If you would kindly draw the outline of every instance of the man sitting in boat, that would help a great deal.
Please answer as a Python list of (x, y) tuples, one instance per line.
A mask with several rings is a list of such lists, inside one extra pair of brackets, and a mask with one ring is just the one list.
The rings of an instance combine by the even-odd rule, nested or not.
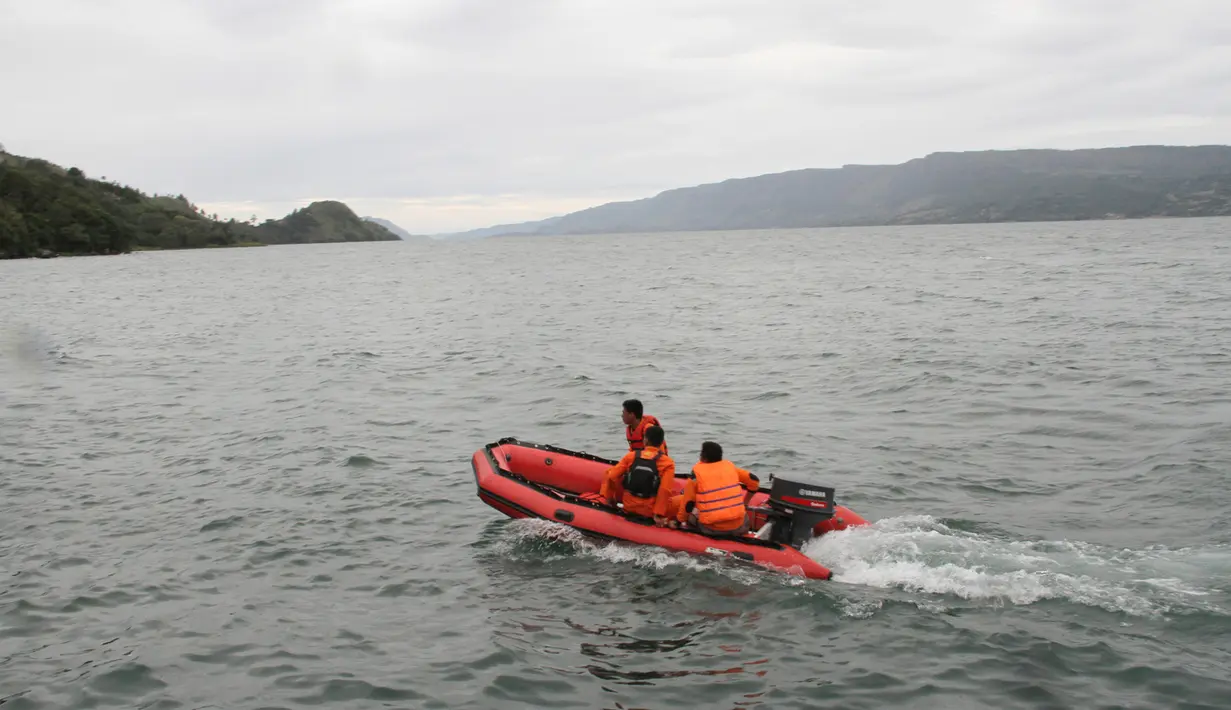
[(722, 537), (742, 535), (748, 531), (750, 521), (745, 502), (746, 491), (756, 491), (759, 487), (759, 479), (748, 471), (737, 467), (731, 462), (723, 459), (723, 448), (715, 442), (707, 441), (702, 444), (699, 463), (692, 468), (694, 478), (688, 481), (681, 495), (673, 498), (669, 506), (677, 511), (672, 527), (687, 522), (703, 534)]
[[(623, 402), (622, 420), (626, 427), (626, 437), (630, 451), (642, 450), (646, 446), (645, 436), (646, 430), (650, 427), (655, 426), (662, 427), (659, 421), (654, 415), (644, 415), (643, 403), (637, 399), (630, 399)], [(667, 454), (667, 448), (665, 440), (662, 444), (662, 451)]]
[(613, 505), (621, 497), (625, 514), (653, 518), (655, 524), (661, 527), (668, 523), (668, 506), (674, 491), (675, 463), (667, 454), (664, 444), (665, 435), (661, 426), (653, 425), (644, 430), (644, 448), (626, 453), (619, 462), (607, 471), (600, 489), (600, 495)]

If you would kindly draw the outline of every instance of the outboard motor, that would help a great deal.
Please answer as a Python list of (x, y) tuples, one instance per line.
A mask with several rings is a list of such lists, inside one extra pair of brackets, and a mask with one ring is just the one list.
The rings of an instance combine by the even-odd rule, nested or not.
[(769, 494), (766, 524), (772, 524), (768, 540), (798, 549), (812, 538), (813, 529), (817, 524), (834, 516), (834, 488), (796, 482), (774, 477)]

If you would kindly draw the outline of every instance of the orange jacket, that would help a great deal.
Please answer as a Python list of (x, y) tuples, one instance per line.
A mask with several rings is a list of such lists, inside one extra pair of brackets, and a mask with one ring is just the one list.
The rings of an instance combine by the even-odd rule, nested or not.
[[(662, 426), (658, 419), (652, 415), (644, 415), (635, 427), (626, 426), (626, 438), (631, 452), (645, 448), (644, 435), (647, 428), (651, 426)], [(668, 453), (668, 448), (665, 439), (662, 448), (664, 453)]]
[[(646, 499), (638, 498), (624, 491), (623, 486), (623, 476), (629, 469), (638, 452), (631, 451), (624, 455), (618, 463), (607, 471), (600, 489), (600, 494), (609, 500), (613, 500), (618, 496), (622, 497), (625, 512), (650, 517), (656, 515), (665, 517), (670, 496), (674, 491), (675, 463), (666, 453), (664, 448), (663, 454), (657, 461), (660, 481), (657, 493), (654, 499)], [(641, 452), (641, 458), (653, 458), (658, 452), (657, 447), (647, 446)]]
[(746, 513), (744, 486), (750, 491), (758, 491), (759, 483), (751, 477), (749, 471), (737, 467), (729, 461), (723, 460), (713, 463), (698, 463), (691, 469), (695, 477), (687, 482), (680, 500), (677, 518), (682, 523), (688, 519), (687, 502), (694, 501), (698, 523), (718, 529), (739, 527)]

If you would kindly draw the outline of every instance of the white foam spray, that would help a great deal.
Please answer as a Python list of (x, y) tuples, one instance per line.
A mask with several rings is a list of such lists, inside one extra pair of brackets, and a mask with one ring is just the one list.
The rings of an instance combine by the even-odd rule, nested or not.
[[(918, 515), (884, 519), (872, 525), (829, 534), (806, 545), (803, 551), (835, 572), (832, 582), (817, 582), (757, 568), (649, 546), (595, 541), (568, 526), (548, 520), (522, 519), (511, 522), (497, 548), (502, 555), (524, 554), (527, 543), (566, 543), (568, 550), (549, 553), (542, 561), (561, 559), (580, 553), (614, 564), (660, 569), (671, 567), (716, 573), (742, 583), (798, 587), (807, 592), (843, 593), (831, 584), (902, 590), (922, 595), (912, 600), (919, 608), (941, 613), (958, 600), (983, 601), (993, 605), (1029, 605), (1043, 600), (1058, 599), (1130, 615), (1152, 617), (1201, 611), (1231, 616), (1231, 606), (1225, 606), (1231, 578), (1231, 548), (1221, 547), (1172, 549), (1160, 546), (1139, 550), (1109, 548), (1082, 542), (1015, 540), (951, 529), (930, 516)], [(884, 600), (838, 598), (845, 615), (860, 618), (874, 615)]]
[[(696, 571), (711, 571), (743, 583), (756, 584), (761, 582), (764, 572), (739, 565), (727, 564), (720, 558), (708, 559), (702, 556), (631, 543), (597, 541), (566, 525), (543, 519), (517, 519), (506, 528), (508, 536), (496, 546), (500, 554), (515, 554), (515, 549), (529, 542), (549, 541), (569, 544), (572, 552), (586, 554), (603, 561), (620, 565), (632, 565), (660, 570), (673, 567)], [(564, 558), (564, 554), (548, 555), (547, 560)]]
[(1113, 549), (1082, 542), (1013, 540), (951, 529), (928, 515), (888, 518), (872, 525), (829, 534), (806, 545), (804, 552), (833, 570), (835, 582), (881, 588), (893, 588), (935, 596), (921, 603), (943, 608), (946, 597), (1025, 605), (1048, 599), (1062, 599), (1111, 611), (1143, 616), (1202, 611), (1231, 615), (1231, 611), (1210, 600), (1226, 594), (1216, 580), (1231, 580), (1231, 548), (1171, 549), (1159, 546), (1143, 550)]

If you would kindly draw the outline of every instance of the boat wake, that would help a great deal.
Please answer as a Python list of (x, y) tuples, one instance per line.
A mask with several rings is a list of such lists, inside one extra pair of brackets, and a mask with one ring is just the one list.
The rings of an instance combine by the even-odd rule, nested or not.
[[(914, 605), (940, 613), (961, 603), (1029, 605), (1050, 600), (1065, 601), (1138, 617), (1156, 617), (1202, 613), (1231, 618), (1231, 548), (1223, 546), (1172, 549), (1160, 545), (1140, 550), (1112, 548), (1076, 541), (1022, 541), (953, 529), (929, 515), (888, 518), (867, 526), (831, 533), (805, 546), (804, 552), (835, 571), (831, 582), (819, 583), (784, 574), (775, 574), (718, 558), (712, 559), (635, 544), (598, 542), (567, 526), (548, 520), (523, 519), (510, 522), (497, 545), (499, 556), (550, 565), (581, 555), (610, 563), (659, 570), (673, 568), (720, 574), (733, 581), (753, 585), (771, 584), (844, 594), (842, 588), (860, 587), (908, 592)], [(847, 600), (847, 614), (855, 617), (871, 615), (884, 602)]]
[(956, 530), (930, 516), (917, 515), (884, 519), (866, 527), (827, 534), (805, 546), (805, 553), (834, 570), (833, 582), (936, 595), (931, 604), (944, 606), (946, 597), (1026, 605), (1046, 600), (1062, 600), (1135, 616), (1156, 616), (1202, 612), (1231, 617), (1226, 580), (1231, 579), (1231, 548), (1221, 547), (1171, 549), (1160, 545), (1141, 550), (1108, 548), (1080, 541), (1022, 541)]

